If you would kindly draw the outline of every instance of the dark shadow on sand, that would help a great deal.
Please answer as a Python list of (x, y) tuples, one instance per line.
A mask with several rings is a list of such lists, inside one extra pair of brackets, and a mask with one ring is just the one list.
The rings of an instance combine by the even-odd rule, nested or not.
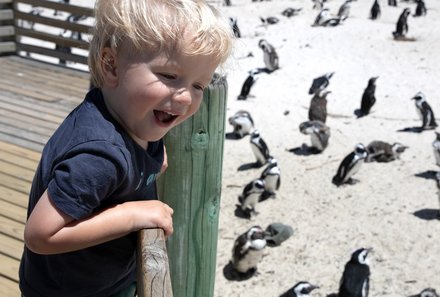
[(434, 220), (440, 220), (440, 211), (437, 209), (423, 209), (416, 211), (412, 214), (415, 216), (421, 219), (429, 221)]
[(408, 127), (404, 128), (396, 131), (399, 132), (407, 132), (416, 133), (420, 133), (424, 131), (424, 129), (420, 127)]
[(240, 204), (239, 206), (237, 203), (236, 208), (234, 212), (234, 215), (239, 218), (246, 219), (250, 219), (251, 217), (250, 213), (248, 213), (242, 210), (240, 206)]
[(360, 109), (356, 109), (355, 111), (354, 109), (354, 114), (357, 118), (361, 118), (362, 117), (366, 115), (363, 113), (363, 111), (362, 113)]
[(238, 167), (237, 171), (243, 171), (251, 169), (261, 168), (264, 165), (260, 165), (258, 162), (254, 162), (252, 163), (247, 163), (242, 165)]
[(239, 140), (245, 137), (241, 137), (235, 133), (231, 132), (229, 132), (225, 134), (225, 138), (229, 140)]
[(257, 270), (251, 270), (250, 272), (246, 273), (241, 273), (234, 269), (234, 268), (231, 261), (223, 268), (223, 274), (227, 280), (234, 281), (242, 281), (250, 279), (251, 277), (255, 275), (256, 271)]
[(288, 150), (290, 152), (296, 154), (294, 155), (303, 156), (307, 156), (319, 154), (322, 152), (320, 151), (314, 147), (309, 146), (305, 143), (301, 145), (303, 146), (293, 148)]
[(427, 179), (431, 179), (436, 181), (437, 180), (436, 177), (437, 172), (432, 170), (427, 170), (427, 171), (415, 174), (416, 177), (419, 177)]

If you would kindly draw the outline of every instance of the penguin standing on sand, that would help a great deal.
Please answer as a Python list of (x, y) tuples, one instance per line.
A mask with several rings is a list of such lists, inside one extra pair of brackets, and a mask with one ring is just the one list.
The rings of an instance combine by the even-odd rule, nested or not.
[(381, 9), (378, 0), (374, 0), (374, 2), (371, 8), (370, 13), (370, 17), (373, 21), (374, 20), (380, 17), (381, 13)]
[(338, 297), (367, 297), (369, 292), (369, 285), (370, 269), (368, 264), (367, 257), (372, 248), (361, 248), (352, 253), (350, 261), (346, 263), (343, 274), (341, 279)]
[(407, 19), (410, 14), (411, 13), (410, 8), (405, 8), (400, 15), (396, 24), (396, 31), (392, 32), (394, 38), (404, 38), (406, 33), (408, 32), (408, 26)]
[(257, 214), (255, 208), (260, 199), (261, 196), (264, 191), (264, 181), (260, 179), (255, 179), (246, 185), (243, 190), (242, 194), (238, 198), (240, 205), (238, 205), (247, 218), (250, 218), (252, 214)]
[(438, 126), (437, 125), (433, 111), (429, 104), (427, 103), (425, 95), (421, 92), (419, 92), (411, 99), (415, 100), (416, 109), (419, 116), (422, 121), (422, 124), (421, 129), (425, 130), (428, 129), (433, 129)]
[(388, 5), (391, 6), (395, 6), (396, 8), (397, 4), (397, 0), (388, 0)]
[(413, 16), (415, 17), (424, 16), (428, 13), (427, 12), (425, 4), (423, 0), (416, 0), (417, 5), (416, 6), (415, 12)]
[(436, 133), (436, 137), (432, 144), (434, 152), (435, 160), (437, 165), (440, 166), (440, 133), (438, 132), (434, 132)]
[(251, 134), (250, 141), (251, 148), (256, 158), (256, 167), (260, 167), (267, 163), (267, 162), (271, 157), (268, 147), (266, 143), (260, 135), (259, 131), (255, 129)]
[(246, 275), (253, 275), (257, 270), (257, 264), (261, 261), (263, 254), (265, 246), (266, 248), (265, 231), (259, 226), (253, 226), (244, 233), (237, 237), (234, 243), (232, 254), (232, 264), (234, 268), (239, 274)]
[(324, 26), (322, 27), (335, 26), (340, 25), (343, 19), (339, 17), (335, 17), (330, 14), (330, 10), (327, 8), (323, 8), (316, 17), (312, 26)]
[(300, 124), (299, 129), (301, 133), (306, 135), (310, 135), (311, 139), (311, 146), (312, 150), (314, 150), (319, 153), (323, 151), (328, 145), (330, 134), (330, 128), (320, 121), (308, 121)]
[(327, 114), (327, 101), (326, 97), (332, 91), (324, 90), (320, 92), (319, 91), (315, 92), (315, 93), (311, 100), (309, 108), (308, 117), (310, 121), (320, 121), (324, 123), (326, 122)]
[(320, 287), (316, 285), (312, 285), (311, 283), (305, 281), (301, 281), (297, 283), (293, 286), (293, 287), (280, 296), (281, 297), (309, 297), (309, 294), (314, 290)]
[(264, 181), (264, 191), (261, 198), (261, 201), (266, 199), (269, 197), (273, 197), (277, 194), (275, 192), (279, 190), (281, 182), (281, 175), (277, 160), (275, 158), (271, 158), (268, 162), (267, 166), (261, 174), (260, 179)]
[(237, 98), (237, 100), (246, 100), (249, 95), (250, 91), (252, 87), (256, 82), (258, 80), (258, 76), (257, 76), (260, 72), (260, 70), (258, 69), (254, 69), (250, 71), (247, 77), (242, 86), (240, 94)]
[(408, 296), (411, 297), (439, 297), (439, 296), (434, 288), (425, 288), (419, 293), (414, 295)]
[(361, 116), (363, 116), (368, 115), (373, 105), (375, 104), (376, 100), (375, 95), (376, 85), (376, 81), (379, 77), (373, 77), (369, 79), (368, 84), (363, 93), (361, 101), (361, 106), (360, 110)]
[(351, 177), (358, 172), (361, 166), (364, 162), (368, 154), (366, 149), (364, 145), (359, 142), (355, 147), (354, 151), (347, 155), (340, 164), (336, 174), (333, 178), (332, 181), (335, 185), (339, 186), (346, 183), (353, 184), (357, 181), (351, 178)]
[(245, 136), (250, 134), (254, 129), (254, 122), (252, 117), (250, 113), (246, 111), (242, 110), (239, 110), (232, 116), (228, 119), (229, 124), (233, 126), (233, 133), (236, 138), (242, 138)]
[(350, 11), (350, 4), (352, 0), (346, 0), (341, 6), (338, 11), (338, 16), (342, 21), (347, 19), (349, 17)]
[(323, 8), (323, 0), (312, 0), (313, 4), (313, 9), (320, 10), (320, 12)]
[(315, 94), (324, 90), (328, 87), (330, 80), (330, 79), (334, 74), (334, 72), (330, 72), (321, 76), (314, 79), (313, 78), (312, 84), (309, 90), (309, 95)]
[(381, 141), (372, 141), (366, 147), (368, 155), (365, 162), (390, 162), (400, 158), (400, 156), (408, 147), (398, 142), (391, 144)]
[(258, 44), (259, 47), (263, 50), (263, 54), (264, 62), (266, 67), (266, 71), (269, 73), (279, 69), (279, 60), (278, 55), (274, 47), (268, 42), (264, 39), (261, 39)]
[(230, 24), (233, 31), (235, 37), (237, 38), (241, 38), (241, 32), (238, 26), (237, 22), (237, 18), (235, 17), (229, 17)]

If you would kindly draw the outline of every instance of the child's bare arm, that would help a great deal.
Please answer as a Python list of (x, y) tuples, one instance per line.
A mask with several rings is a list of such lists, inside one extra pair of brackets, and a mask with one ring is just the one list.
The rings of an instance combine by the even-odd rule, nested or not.
[(167, 237), (173, 233), (172, 218), (173, 210), (167, 205), (160, 201), (156, 200), (128, 202), (105, 209), (90, 216), (82, 220), (77, 221), (58, 210), (49, 197), (46, 190), (32, 212), (26, 224), (24, 235), (25, 242), (28, 248), (35, 253), (46, 254), (55, 254), (73, 251), (85, 248), (106, 242), (120, 237), (143, 228), (150, 228), (159, 227), (163, 229)]

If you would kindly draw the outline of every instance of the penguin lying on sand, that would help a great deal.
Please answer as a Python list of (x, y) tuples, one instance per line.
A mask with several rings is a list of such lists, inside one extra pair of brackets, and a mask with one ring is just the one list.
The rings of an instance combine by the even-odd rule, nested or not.
[(372, 108), (376, 101), (375, 95), (376, 85), (376, 81), (379, 77), (373, 77), (369, 79), (368, 84), (363, 93), (361, 101), (360, 115), (358, 116), (364, 116), (369, 114), (371, 109)]
[(302, 9), (303, 8), (294, 9), (296, 8), (289, 8), (291, 7), (287, 8), (281, 13), (282, 15), (287, 17), (289, 18), (298, 14)]
[(339, 292), (338, 297), (367, 297), (369, 292), (369, 283), (370, 269), (368, 264), (367, 257), (372, 248), (361, 248), (352, 253), (350, 261), (346, 263), (342, 277), (340, 283)]
[(228, 119), (229, 124), (233, 126), (233, 133), (236, 138), (242, 138), (245, 136), (251, 134), (254, 129), (254, 122), (250, 113), (246, 111), (242, 110), (239, 110), (232, 116)]
[(408, 26), (407, 19), (410, 14), (410, 8), (405, 8), (400, 15), (396, 24), (396, 31), (392, 32), (393, 35), (395, 39), (400, 38), (404, 38), (406, 34), (408, 31)]
[(367, 149), (368, 155), (365, 162), (374, 162), (372, 161), (381, 162), (390, 162), (400, 158), (400, 156), (408, 147), (396, 142), (391, 145), (391, 144), (381, 141), (373, 141), (367, 145)]
[(320, 12), (316, 17), (312, 26), (321, 26), (325, 27), (334, 26), (341, 24), (342, 20), (341, 18), (332, 16), (328, 8), (323, 8)]
[(353, 184), (357, 181), (351, 178), (353, 175), (357, 173), (366, 158), (368, 154), (363, 144), (359, 143), (355, 147), (354, 151), (347, 155), (340, 164), (336, 174), (333, 178), (332, 181), (335, 185), (339, 186), (346, 183)]
[(423, 290), (418, 294), (412, 295), (408, 297), (439, 297), (439, 296), (434, 288), (426, 288)]
[(270, 25), (277, 24), (279, 21), (280, 20), (276, 17), (268, 17), (266, 18), (260, 17), (260, 19), (264, 26), (265, 25)]
[(433, 129), (437, 127), (438, 126), (435, 119), (434, 113), (431, 107), (426, 100), (424, 93), (420, 92), (419, 92), (411, 99), (415, 100), (416, 109), (419, 116), (422, 121), (422, 124), (421, 129), (425, 130), (429, 129)]
[(328, 145), (330, 134), (330, 128), (320, 121), (308, 121), (300, 124), (299, 129), (301, 133), (306, 135), (310, 135), (311, 139), (311, 150), (315, 150), (318, 153), (322, 152)]
[(330, 79), (334, 74), (334, 72), (330, 72), (321, 76), (314, 79), (313, 79), (311, 87), (309, 89), (309, 95), (315, 94), (324, 90), (328, 87), (330, 80)]
[(253, 226), (244, 233), (237, 237), (234, 243), (233, 249), (232, 260), (232, 264), (235, 270), (241, 275), (246, 276), (250, 276), (254, 275), (257, 270), (257, 264), (261, 261), (266, 243), (264, 230), (259, 226)]
[(309, 297), (309, 294), (314, 290), (318, 288), (319, 288), (319, 286), (313, 285), (311, 283), (303, 281), (301, 281), (296, 284), (290, 289), (280, 296), (281, 297)]

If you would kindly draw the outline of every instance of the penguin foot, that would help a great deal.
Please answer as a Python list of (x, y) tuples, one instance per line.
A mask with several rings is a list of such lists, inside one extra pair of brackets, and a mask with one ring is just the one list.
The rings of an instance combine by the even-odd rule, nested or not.
[(346, 182), (347, 184), (352, 185), (353, 185), (359, 182), (359, 180), (351, 178), (349, 178)]

